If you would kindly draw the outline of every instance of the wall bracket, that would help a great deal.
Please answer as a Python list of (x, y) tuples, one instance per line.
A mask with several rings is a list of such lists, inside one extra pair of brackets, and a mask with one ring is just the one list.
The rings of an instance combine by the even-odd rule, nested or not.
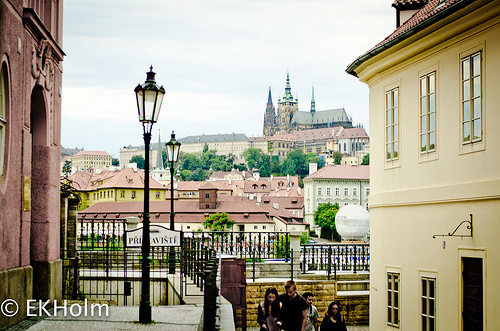
[[(474, 215), (470, 214), (470, 220), (464, 220), (456, 227), (454, 231), (445, 235), (433, 235), (433, 240), (437, 237), (461, 237), (462, 239), (465, 237), (473, 237), (473, 216)], [(470, 234), (455, 234), (460, 227), (462, 227), (463, 224), (467, 224), (466, 227), (469, 231), (470, 229)]]

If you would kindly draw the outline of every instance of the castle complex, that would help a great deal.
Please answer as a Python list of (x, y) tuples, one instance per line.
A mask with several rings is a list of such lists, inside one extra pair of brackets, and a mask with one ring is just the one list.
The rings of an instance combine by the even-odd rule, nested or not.
[(282, 98), (278, 99), (278, 109), (276, 114), (275, 108), (272, 102), (271, 89), (269, 89), (268, 100), (264, 117), (263, 136), (271, 136), (277, 133), (291, 133), (296, 131), (341, 126), (345, 128), (352, 128), (352, 120), (347, 114), (344, 108), (316, 111), (315, 106), (314, 87), (312, 91), (311, 107), (309, 112), (298, 110), (298, 98), (294, 99), (291, 90), (289, 75), (287, 72), (285, 89), (285, 93)]

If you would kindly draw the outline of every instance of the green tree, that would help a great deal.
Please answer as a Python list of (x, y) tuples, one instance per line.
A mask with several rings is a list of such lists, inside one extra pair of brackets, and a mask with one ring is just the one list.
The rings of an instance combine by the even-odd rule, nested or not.
[(137, 167), (144, 170), (145, 166), (145, 159), (140, 155), (135, 155), (134, 157), (133, 155), (129, 162), (130, 163), (137, 163)]
[(71, 161), (67, 160), (64, 163), (62, 170), (62, 171), (65, 175), (66, 179), (68, 176), (71, 172)]
[(369, 165), (369, 154), (366, 154), (363, 158), (361, 165)]
[(286, 175), (293, 175), (306, 176), (308, 173), (308, 165), (306, 165), (306, 156), (301, 149), (296, 149), (290, 152), (289, 151), (287, 158), (283, 160), (281, 167), (282, 173)]
[(181, 178), (183, 181), (187, 181), (190, 180), (191, 174), (192, 176), (192, 171), (190, 170), (181, 170), (180, 173)]
[(314, 214), (314, 218), (315, 224), (321, 227), (321, 237), (325, 237), (330, 238), (333, 240), (341, 240), (340, 236), (336, 230), (335, 225), (335, 216), (339, 209), (338, 203), (333, 204), (329, 203), (321, 203), (318, 207)]
[(342, 153), (341, 153), (337, 151), (338, 152), (333, 153), (334, 164), (338, 164), (337, 165), (341, 164), (342, 156), (343, 158)]
[(112, 165), (115, 166), (119, 166), (119, 159), (117, 158), (113, 158), (112, 161)]
[(259, 168), (263, 160), (264, 155), (260, 149), (256, 148), (249, 148), (243, 152), (243, 156), (245, 159), (248, 169), (253, 169), (257, 164), (257, 168)]
[(204, 227), (209, 229), (212, 231), (226, 231), (230, 229), (231, 229), (234, 224), (234, 220), (229, 219), (228, 214), (225, 212), (217, 212), (206, 217), (204, 222), (203, 223)]
[(201, 167), (201, 163), (197, 156), (195, 154), (189, 153), (185, 153), (187, 154), (183, 154), (181, 159), (180, 160), (181, 169), (184, 170), (188, 170), (193, 171)]
[(199, 181), (205, 181), (209, 176), (209, 172), (200, 168), (199, 168), (194, 171), (193, 171), (188, 179), (188, 180)]
[(279, 160), (279, 156), (273, 156), (271, 159), (271, 168), (270, 170), (272, 174), (280, 174), (281, 172), (281, 170)]
[(318, 169), (322, 168), (325, 164), (324, 159), (318, 156), (318, 154), (310, 152), (312, 153), (306, 153), (306, 166), (308, 167), (310, 163), (314, 163), (318, 164)]
[(245, 171), (247, 170), (247, 166), (243, 163), (241, 164), (233, 164), (233, 167), (238, 170), (241, 171)]

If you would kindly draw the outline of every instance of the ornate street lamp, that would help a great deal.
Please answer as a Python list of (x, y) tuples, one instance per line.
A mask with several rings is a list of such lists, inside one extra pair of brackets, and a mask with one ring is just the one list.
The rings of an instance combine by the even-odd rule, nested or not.
[[(175, 214), (174, 211), (174, 183), (173, 179), (174, 171), (174, 165), (178, 160), (181, 143), (175, 140), (175, 134), (172, 130), (171, 139), (166, 145), (167, 161), (168, 159), (170, 169), (171, 189), (171, 195), (170, 218), (170, 230), (175, 230), (174, 221)], [(169, 258), (170, 262), (169, 269), (169, 273), (175, 273), (175, 252), (174, 247), (170, 247)]]
[(156, 84), (155, 79), (155, 74), (152, 66), (147, 74), (147, 78), (144, 84), (139, 84), (135, 89), (139, 118), (140, 121), (143, 125), (145, 148), (145, 168), (144, 191), (144, 205), (143, 224), (142, 247), (142, 270), (141, 299), (139, 313), (139, 323), (150, 324), (151, 322), (152, 311), (150, 301), (150, 225), (149, 202), (149, 153), (152, 127), (157, 121), (165, 91), (163, 87)]

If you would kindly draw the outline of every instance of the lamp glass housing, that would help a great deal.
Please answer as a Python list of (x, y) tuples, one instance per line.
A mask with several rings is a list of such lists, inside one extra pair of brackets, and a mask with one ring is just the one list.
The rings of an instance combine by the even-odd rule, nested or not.
[(155, 79), (155, 73), (153, 72), (151, 66), (151, 70), (147, 74), (147, 79), (143, 85), (139, 84), (135, 89), (136, 97), (137, 101), (138, 113), (140, 122), (145, 123), (156, 123), (158, 118), (163, 99), (165, 92), (164, 88), (156, 84)]
[(181, 145), (181, 143), (175, 140), (175, 134), (173, 133), (172, 132), (171, 139), (166, 145), (167, 158), (168, 162), (176, 162), (178, 161), (178, 157)]

